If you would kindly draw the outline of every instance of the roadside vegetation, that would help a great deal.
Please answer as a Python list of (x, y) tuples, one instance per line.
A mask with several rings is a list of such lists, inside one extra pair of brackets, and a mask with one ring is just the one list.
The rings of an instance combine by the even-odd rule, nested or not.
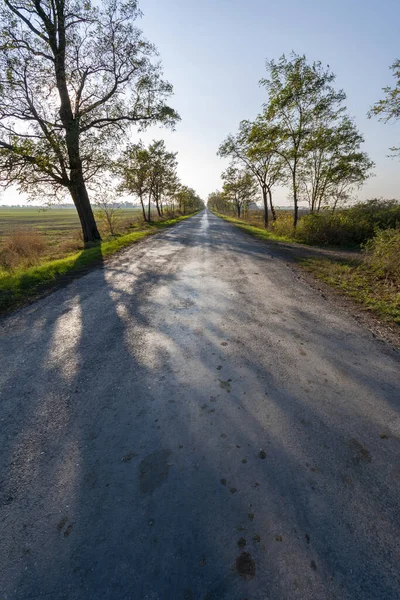
[[(333, 253), (328, 257), (321, 252), (321, 258), (304, 258), (300, 252), (296, 258), (300, 266), (320, 279), (339, 290), (388, 323), (400, 325), (400, 203), (393, 201), (372, 200), (334, 213), (323, 213), (317, 217), (320, 221), (315, 223), (316, 216), (311, 214), (302, 216), (295, 231), (291, 214), (286, 211), (277, 211), (277, 220), (266, 229), (262, 224), (263, 216), (260, 210), (249, 213), (242, 219), (213, 211), (218, 215), (231, 222), (243, 231), (261, 240), (311, 245), (323, 248), (337, 249), (337, 256)], [(342, 249), (355, 251), (343, 253)]]
[[(396, 200), (373, 199), (366, 202), (355, 202), (354, 194), (371, 175), (374, 164), (362, 148), (364, 139), (345, 107), (346, 93), (335, 88), (335, 75), (319, 62), (308, 63), (306, 57), (292, 53), (289, 57), (282, 55), (278, 61), (266, 61), (266, 76), (259, 82), (267, 97), (256, 119), (240, 121), (237, 133), (228, 135), (219, 148), (217, 155), (232, 162), (222, 174), (223, 187), (209, 195), (208, 207), (248, 233), (263, 239), (358, 251), (350, 259), (343, 258), (343, 252), (329, 258), (298, 258), (304, 268), (354, 299), (389, 322), (400, 324), (400, 203)], [(400, 119), (400, 61), (391, 66), (397, 85), (383, 89), (386, 97), (373, 106), (368, 116), (376, 115), (383, 121)], [(294, 210), (279, 210), (275, 208), (274, 193), (278, 186), (288, 189)], [(392, 154), (399, 155), (399, 147), (392, 147)], [(261, 199), (262, 211), (256, 208)]]

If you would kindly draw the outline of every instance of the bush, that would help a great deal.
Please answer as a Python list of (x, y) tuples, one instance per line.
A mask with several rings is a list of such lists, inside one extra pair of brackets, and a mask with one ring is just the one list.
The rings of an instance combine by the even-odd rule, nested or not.
[(356, 204), (351, 207), (334, 212), (324, 211), (307, 215), (301, 218), (297, 226), (296, 236), (301, 242), (318, 245), (358, 246), (366, 243), (369, 239), (373, 238), (376, 232), (381, 229), (395, 228), (400, 222), (400, 203), (394, 200), (381, 200), (376, 199)]
[(296, 229), (296, 237), (301, 242), (320, 246), (329, 245), (347, 246), (356, 245), (359, 232), (354, 230), (354, 225), (346, 212), (344, 211), (334, 213), (324, 212), (310, 214), (301, 218)]
[(293, 237), (294, 233), (293, 220), (293, 215), (291, 211), (282, 211), (277, 212), (277, 217), (276, 221), (271, 221), (270, 227), (274, 234), (285, 237)]
[(22, 230), (16, 230), (7, 235), (2, 246), (0, 254), (0, 262), (3, 267), (8, 270), (14, 270), (20, 267), (29, 267), (38, 264), (40, 258), (44, 253), (46, 249), (46, 245), (43, 234), (33, 230), (24, 229)]
[(373, 239), (369, 240), (365, 246), (366, 253), (365, 260), (368, 265), (372, 268), (376, 275), (392, 281), (400, 286), (400, 228), (396, 229), (388, 229), (379, 231)]

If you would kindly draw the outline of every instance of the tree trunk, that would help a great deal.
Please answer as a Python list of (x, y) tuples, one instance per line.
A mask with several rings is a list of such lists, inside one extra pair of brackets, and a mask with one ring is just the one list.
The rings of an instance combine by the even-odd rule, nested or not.
[(270, 205), (272, 215), (273, 219), (273, 221), (276, 221), (277, 217), (276, 216), (276, 211), (272, 201), (272, 194), (271, 189), (268, 189), (268, 193)]
[(82, 229), (84, 241), (85, 243), (101, 239), (94, 216), (87, 191), (82, 172), (78, 170), (78, 173), (75, 169), (75, 173), (71, 171), (70, 183), (69, 190), (78, 213)]
[(151, 192), (149, 193), (148, 202), (148, 218), (147, 220), (150, 224), (151, 216)]
[(63, 6), (60, 2), (59, 9), (57, 28), (47, 26), (50, 43), (54, 56), (54, 62), (56, 81), (60, 99), (60, 108), (59, 113), (65, 132), (65, 139), (69, 161), (70, 179), (68, 187), (72, 197), (80, 219), (85, 243), (101, 239), (93, 214), (83, 174), (82, 161), (80, 155), (80, 139), (79, 118), (74, 116), (68, 89), (65, 66), (66, 37), (65, 32), (65, 18)]
[(154, 194), (154, 198), (156, 205), (157, 212), (159, 216), (160, 217), (161, 217), (160, 202), (159, 186), (157, 184), (155, 190)]
[(267, 228), (269, 224), (269, 220), (268, 203), (267, 191), (266, 187), (262, 187), (262, 192), (264, 208), (264, 227)]
[(142, 209), (144, 221), (147, 222), (147, 220), (145, 208), (142, 195), (139, 196)]
[(237, 215), (239, 219), (241, 215), (241, 208), (239, 204), (237, 206)]
[(298, 220), (298, 206), (297, 187), (296, 174), (296, 170), (293, 170), (292, 174), (293, 190), (294, 210), (294, 219), (293, 224), (294, 228), (296, 228)]

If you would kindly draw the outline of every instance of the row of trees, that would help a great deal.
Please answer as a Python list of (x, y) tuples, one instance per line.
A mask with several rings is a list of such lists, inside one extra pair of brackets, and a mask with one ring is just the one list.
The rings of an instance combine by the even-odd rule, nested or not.
[(244, 196), (257, 184), (263, 200), (266, 227), (269, 221), (269, 212), (276, 218), (273, 200), (273, 188), (277, 185), (290, 186), (294, 209), (294, 227), (297, 223), (299, 203), (306, 200), (312, 213), (326, 207), (336, 207), (337, 203), (348, 198), (354, 188), (361, 185), (370, 176), (373, 163), (365, 152), (361, 150), (363, 139), (354, 122), (347, 113), (344, 103), (346, 98), (345, 93), (334, 88), (335, 75), (319, 62), (308, 63), (306, 57), (292, 53), (288, 59), (284, 54), (278, 61), (271, 60), (266, 62), (267, 76), (260, 83), (267, 93), (267, 101), (254, 121), (241, 121), (237, 134), (228, 136), (220, 146), (218, 152), (219, 156), (231, 159), (231, 165), (223, 175), (224, 185), (221, 198), (235, 207), (239, 216), (240, 209), (231, 188), (227, 184), (227, 174), (235, 173), (237, 184), (246, 182)]
[(159, 216), (163, 215), (166, 207), (170, 213), (177, 209), (183, 214), (197, 210), (203, 206), (203, 202), (193, 189), (182, 184), (177, 175), (177, 154), (167, 150), (164, 140), (157, 140), (146, 147), (143, 142), (129, 145), (125, 150), (116, 165), (116, 172), (121, 178), (120, 191), (133, 195), (139, 199), (145, 221), (151, 221), (151, 204), (154, 204)]
[(209, 195), (207, 204), (210, 209), (220, 212), (225, 212), (234, 211), (239, 219), (247, 211), (249, 206), (254, 200), (257, 194), (257, 186), (251, 172), (240, 168), (232, 164), (222, 174), (222, 178), (224, 182), (222, 191), (217, 191)]
[[(155, 47), (146, 40), (136, 23), (141, 14), (136, 0), (103, 0), (78, 2), (74, 0), (3, 0), (0, 5), (0, 182), (6, 187), (15, 185), (23, 192), (39, 197), (70, 194), (78, 212), (85, 242), (100, 239), (88, 193), (104, 186), (105, 178), (134, 125), (142, 129), (153, 123), (173, 127), (180, 117), (167, 103), (172, 93), (172, 85), (163, 78)], [(153, 199), (158, 198), (158, 190), (153, 187)]]

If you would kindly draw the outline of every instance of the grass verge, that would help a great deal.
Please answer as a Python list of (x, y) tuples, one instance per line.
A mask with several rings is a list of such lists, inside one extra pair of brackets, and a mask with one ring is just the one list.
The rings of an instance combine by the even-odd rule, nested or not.
[(358, 264), (350, 261), (325, 259), (306, 258), (299, 261), (300, 266), (318, 278), (335, 288), (362, 305), (363, 309), (373, 313), (388, 323), (400, 325), (400, 288), (392, 282), (378, 277), (365, 263)]
[(259, 239), (280, 241), (284, 242), (299, 243), (294, 237), (278, 235), (269, 230), (257, 227), (250, 224), (245, 221), (216, 212), (214, 214), (219, 217), (236, 225), (240, 229), (246, 232)]
[(152, 234), (188, 218), (193, 215), (187, 215), (160, 222), (153, 223), (144, 230), (134, 232), (101, 242), (91, 247), (57, 260), (49, 261), (38, 266), (12, 272), (0, 271), (0, 314), (8, 311), (34, 298), (65, 280), (86, 272), (88, 268), (100, 264), (106, 258)]

